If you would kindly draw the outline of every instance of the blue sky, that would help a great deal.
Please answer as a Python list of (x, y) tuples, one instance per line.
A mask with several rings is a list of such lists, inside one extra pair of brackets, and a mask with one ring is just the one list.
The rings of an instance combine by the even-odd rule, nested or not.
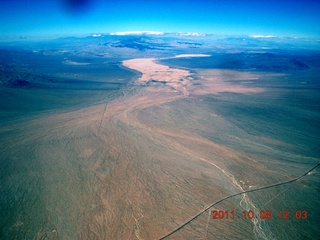
[(151, 0), (120, 0), (116, 1), (106, 0), (2, 0), (0, 4), (0, 37), (35, 36), (70, 35), (96, 33), (104, 33), (120, 31), (147, 30), (169, 32), (193, 32), (229, 35), (248, 35), (255, 34), (297, 37), (313, 37), (320, 38), (320, 0), (271, 0), (267, 1), (251, 0), (242, 1), (230, 0), (226, 1), (220, 0), (205, 1), (201, 0), (163, 0), (159, 1)]

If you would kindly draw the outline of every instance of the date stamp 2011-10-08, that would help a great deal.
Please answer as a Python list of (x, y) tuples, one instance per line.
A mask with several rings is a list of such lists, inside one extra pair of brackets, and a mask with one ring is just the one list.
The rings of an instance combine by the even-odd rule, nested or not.
[(229, 210), (222, 211), (224, 210), (212, 210), (212, 219), (254, 219), (254, 218), (258, 219), (262, 219), (269, 220), (275, 217), (286, 220), (293, 219), (304, 220), (308, 218), (308, 212), (305, 210), (298, 210), (294, 211), (284, 210), (280, 210), (275, 213), (273, 211), (269, 210), (262, 210), (259, 212), (255, 212), (252, 210), (245, 210), (240, 214), (239, 215), (233, 210), (229, 211)]

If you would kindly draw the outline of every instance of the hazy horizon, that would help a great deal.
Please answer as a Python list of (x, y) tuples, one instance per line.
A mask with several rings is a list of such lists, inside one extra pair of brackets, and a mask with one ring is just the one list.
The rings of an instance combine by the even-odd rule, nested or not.
[(303, 43), (312, 44), (313, 48), (320, 49), (320, 37), (297, 37), (277, 35), (259, 34), (218, 34), (212, 33), (190, 32), (176, 31), (178, 32), (165, 32), (150, 30), (128, 30), (130, 31), (96, 32), (90, 32), (69, 34), (67, 33), (44, 34), (42, 35), (34, 34), (2, 36), (0, 34), (0, 43), (4, 43), (33, 42), (39, 42), (62, 39), (67, 38), (77, 38), (81, 39), (90, 37), (98, 39), (102, 39), (105, 37), (147, 37), (164, 38), (168, 37), (177, 38), (187, 38), (195, 41), (208, 40), (223, 40), (238, 39), (243, 41), (258, 40), (256, 41), (275, 42), (280, 41), (285, 43), (298, 44)]

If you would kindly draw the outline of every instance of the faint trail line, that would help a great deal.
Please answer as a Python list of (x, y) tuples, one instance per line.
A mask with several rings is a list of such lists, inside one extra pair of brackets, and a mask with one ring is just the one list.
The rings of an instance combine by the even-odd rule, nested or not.
[(100, 129), (102, 124), (103, 118), (105, 114), (107, 107), (108, 103), (107, 101), (104, 107), (104, 108), (100, 121), (98, 129), (97, 135), (99, 138)]
[(281, 182), (274, 184), (261, 187), (258, 188), (245, 191), (230, 195), (215, 202), (210, 205), (204, 209), (188, 220), (184, 223), (165, 235), (158, 239), (160, 240), (164, 239), (170, 236), (181, 229), (185, 226), (190, 223), (206, 211), (215, 205), (225, 200), (235, 196), (241, 195), (246, 193), (253, 192), (261, 190), (278, 186), (294, 182), (302, 178), (315, 169), (319, 166), (320, 166), (320, 162), (317, 164), (305, 173), (301, 175), (300, 176), (287, 181)]
[(208, 217), (206, 226), (205, 237), (204, 239), (208, 238), (207, 237), (208, 230), (210, 218), (211, 214), (211, 212), (209, 209), (208, 213)]
[(290, 184), (287, 188), (279, 193), (267, 202), (261, 207), (263, 209), (268, 203), (273, 201), (275, 199), (281, 194), (282, 194), (290, 188)]

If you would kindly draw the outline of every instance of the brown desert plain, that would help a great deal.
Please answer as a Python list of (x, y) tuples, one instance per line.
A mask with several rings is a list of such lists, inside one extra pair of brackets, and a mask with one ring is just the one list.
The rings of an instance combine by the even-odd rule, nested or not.
[[(237, 120), (254, 127), (255, 123), (237, 118), (233, 121), (224, 116), (222, 112), (209, 106), (218, 101), (227, 102), (231, 99), (267, 98), (281, 95), (278, 89), (272, 92), (260, 85), (248, 84), (263, 78), (276, 78), (283, 75), (263, 72), (254, 72), (223, 69), (185, 69), (166, 66), (155, 58), (138, 58), (123, 61), (123, 67), (134, 72), (135, 76), (129, 85), (121, 88), (117, 96), (93, 105), (72, 110), (47, 112), (36, 117), (12, 120), (1, 127), (2, 141), (1, 147), (2, 173), (8, 176), (3, 183), (1, 201), (5, 207), (0, 238), (15, 239), (160, 239), (214, 202), (240, 192), (289, 180), (299, 176), (312, 167), (320, 159), (294, 152), (299, 144), (265, 134), (250, 133), (241, 128)], [(285, 240), (297, 235), (299, 239), (310, 235), (314, 239), (319, 233), (314, 228), (316, 218), (311, 212), (318, 213), (319, 191), (314, 189), (314, 184), (320, 184), (315, 170), (301, 180), (287, 185), (232, 197), (207, 210), (197, 218), (165, 239), (276, 239), (283, 234)], [(308, 208), (310, 217), (305, 221), (292, 220), (280, 221), (277, 212), (285, 208), (296, 210), (304, 207)], [(273, 219), (265, 220), (258, 218), (244, 219), (243, 210), (258, 212), (262, 209), (274, 211)], [(212, 209), (235, 211), (237, 219), (212, 219)], [(310, 164), (301, 164), (294, 160), (302, 157)], [(305, 193), (311, 198), (300, 205)], [(266, 129), (274, 127), (266, 125)]]

